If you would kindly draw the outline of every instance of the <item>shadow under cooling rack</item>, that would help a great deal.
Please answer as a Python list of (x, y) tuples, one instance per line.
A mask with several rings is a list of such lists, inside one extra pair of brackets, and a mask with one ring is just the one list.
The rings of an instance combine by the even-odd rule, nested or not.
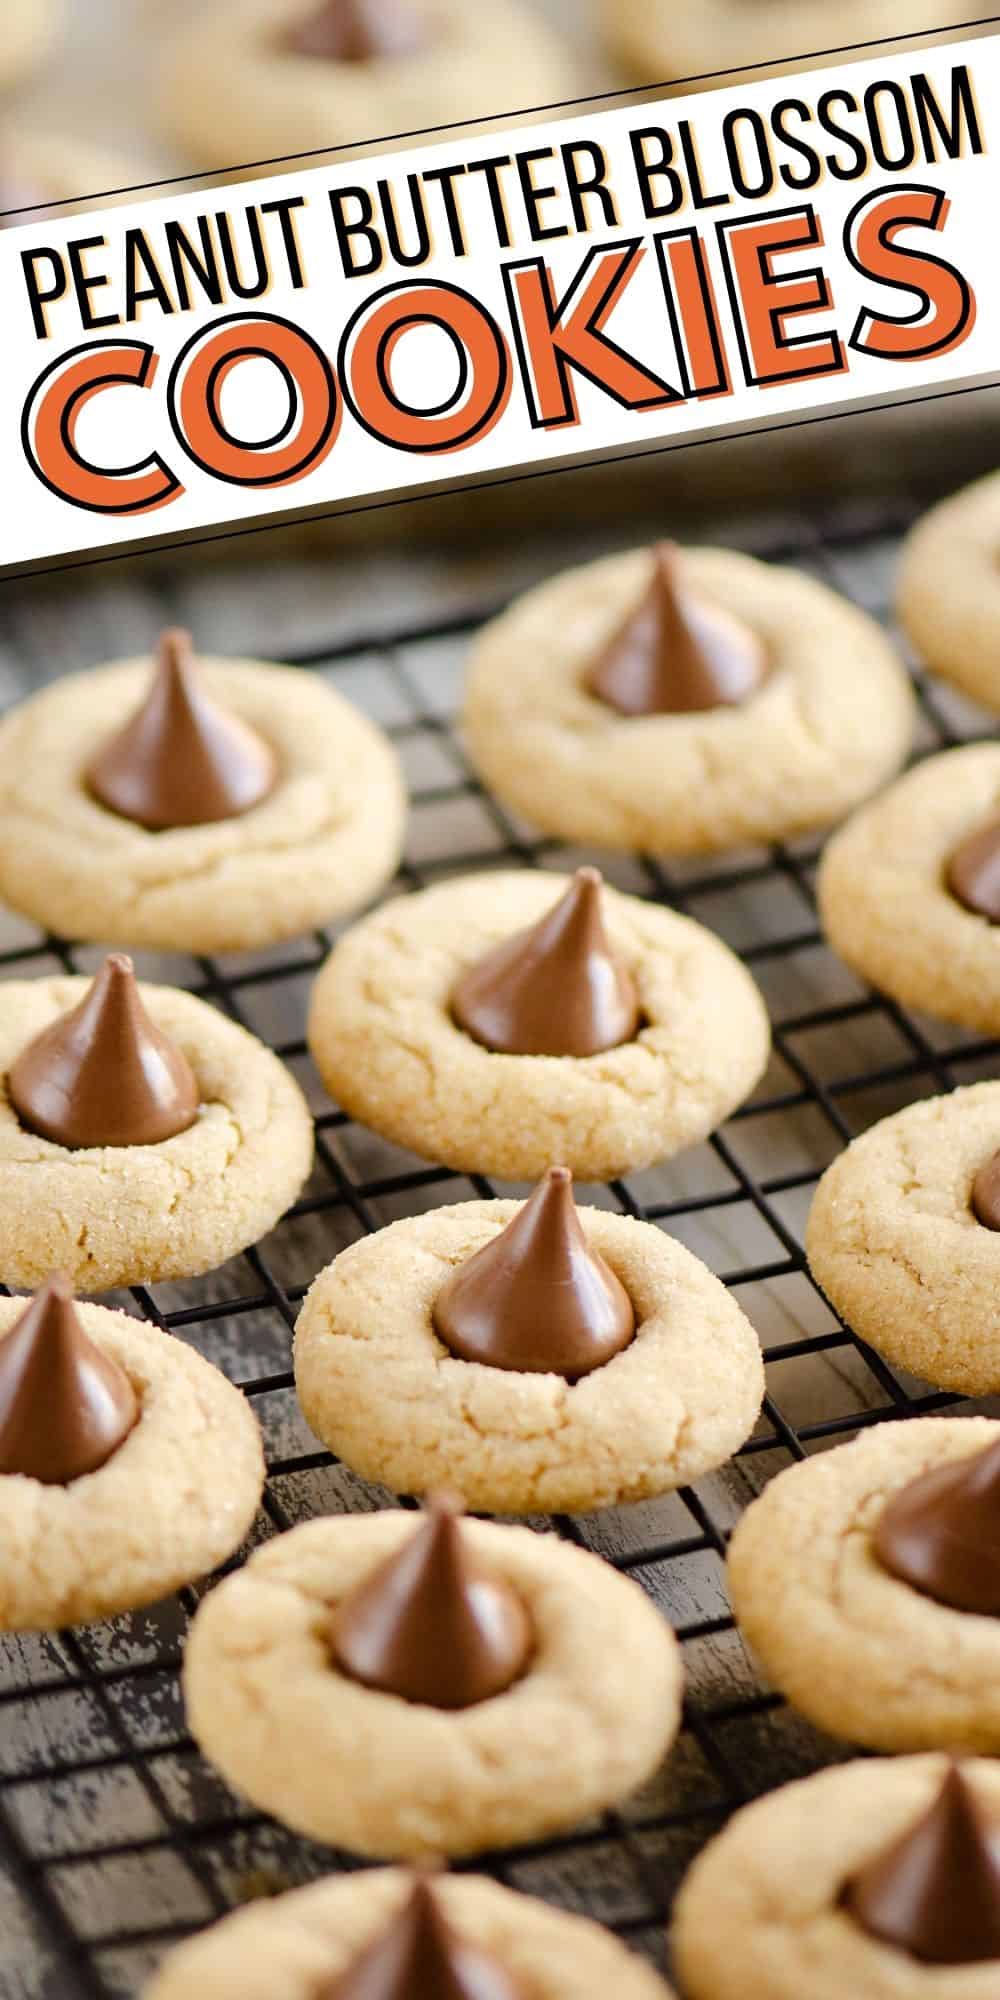
[[(722, 1571), (726, 1539), (742, 1508), (780, 1467), (872, 1423), (944, 1407), (950, 1401), (893, 1372), (841, 1325), (807, 1275), (801, 1234), (816, 1178), (849, 1138), (905, 1102), (997, 1071), (998, 1047), (922, 1021), (872, 994), (824, 948), (813, 899), (815, 841), (690, 867), (571, 853), (516, 826), (476, 783), (450, 725), (465, 641), (478, 620), (465, 616), (301, 655), (297, 663), (324, 674), (390, 730), (405, 764), (414, 800), (402, 888), (473, 868), (599, 860), (614, 884), (686, 910), (733, 944), (763, 987), (774, 1025), (774, 1059), (758, 1094), (707, 1143), (676, 1160), (581, 1196), (655, 1222), (678, 1236), (730, 1285), (759, 1332), (767, 1360), (768, 1398), (756, 1433), (728, 1468), (676, 1496), (549, 1524), (639, 1579), (684, 1643), (688, 1691), (684, 1733), (661, 1772), (628, 1806), (557, 1841), (491, 1857), (483, 1864), (506, 1883), (599, 1918), (661, 1965), (669, 1903), (686, 1863), (738, 1802), (843, 1753), (762, 1687), (729, 1616)], [(199, 1593), (191, 1589), (147, 1612), (75, 1631), (0, 1640), (0, 1995), (3, 2000), (100, 2000), (136, 1994), (167, 1945), (246, 1898), (354, 1864), (295, 1837), (241, 1804), (202, 1761), (186, 1732), (178, 1682), (179, 1651)], [(304, 1197), (266, 1240), (203, 1281), (138, 1289), (113, 1301), (177, 1332), (244, 1388), (264, 1431), (270, 1472), (256, 1540), (318, 1513), (370, 1509), (392, 1498), (358, 1480), (320, 1448), (297, 1410), (289, 1362), (296, 1308), (313, 1276), (343, 1245), (401, 1215), (507, 1187), (419, 1162), (348, 1121), (327, 1101), (305, 1053), (307, 989), (331, 942), (318, 934), (285, 949), (225, 962), (137, 957), (139, 973), (188, 985), (275, 1046), (304, 1085), (316, 1117), (317, 1165)], [(884, 620), (896, 544), (916, 505), (895, 499), (747, 522), (743, 542), (757, 553), (806, 566)], [(7, 977), (92, 968), (101, 956), (6, 923), (0, 970)], [(918, 672), (921, 753), (988, 732), (987, 719)], [(160, 585), (157, 610), (171, 616), (169, 586)], [(37, 676), (25, 658), (24, 692)]]

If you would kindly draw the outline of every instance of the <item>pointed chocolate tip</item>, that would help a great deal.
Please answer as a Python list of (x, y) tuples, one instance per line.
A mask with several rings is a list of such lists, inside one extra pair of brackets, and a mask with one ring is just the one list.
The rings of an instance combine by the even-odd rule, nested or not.
[(596, 868), (581, 868), (543, 919), (486, 953), (461, 979), (453, 995), (452, 1012), (457, 1025), (482, 1045), (501, 1054), (587, 1057), (632, 1041), (642, 1023), (634, 981), (608, 939), (603, 916), (603, 881)]
[(316, 2000), (529, 2000), (523, 1985), (493, 1954), (458, 1937), (426, 1868), (411, 1870), (406, 1897), (385, 1926), (333, 1982), (322, 1989)]
[(32, 1040), (14, 1061), (7, 1080), (10, 1101), (24, 1127), (53, 1143), (72, 1149), (156, 1144), (185, 1131), (196, 1119), (201, 1101), (197, 1083), (183, 1052), (154, 1024), (144, 1007), (130, 958), (120, 953), (107, 957), (82, 1001)]
[(627, 614), (585, 676), (584, 686), (597, 698), (627, 717), (707, 712), (717, 708), (739, 705), (756, 693), (767, 673), (763, 646), (750, 628), (717, 606), (704, 604), (686, 594), (680, 552), (674, 542), (660, 541), (652, 550), (652, 572), (640, 600)]
[(461, 1360), (522, 1372), (558, 1374), (573, 1383), (602, 1366), (632, 1342), (636, 1327), (635, 1313), (625, 1288), (603, 1258), (587, 1243), (573, 1199), (571, 1173), (564, 1167), (551, 1168), (507, 1227), (454, 1271), (433, 1303), (434, 1329), (449, 1352)]
[(988, 1816), (960, 1765), (950, 1760), (940, 1787), (929, 1808), (888, 1847), (847, 1883), (843, 1896), (844, 1907), (868, 1934), (924, 1963), (934, 1965), (980, 1964), (1000, 1958), (1000, 1824)]
[(984, 918), (991, 924), (1000, 923), (1000, 818), (994, 815), (965, 838), (949, 857), (945, 870), (946, 885), (951, 895), (971, 913)]
[(8, 1333), (0, 1339), (0, 1474), (28, 1476), (49, 1485), (64, 1485), (105, 1465), (135, 1426), (139, 1412), (136, 1397), (126, 1373), (90, 1339), (76, 1309), (69, 1279), (57, 1273), (38, 1290)]
[(364, 1685), (411, 1702), (445, 1710), (465, 1709), (506, 1691), (525, 1671), (533, 1646), (532, 1624), (522, 1600), (501, 1576), (490, 1573), (475, 1559), (461, 1523), (457, 1496), (445, 1493), (432, 1496), (426, 1513), (404, 1545), (343, 1599), (330, 1620), (332, 1653), (344, 1673)]
[(889, 1573), (929, 1598), (952, 1609), (1000, 1617), (1000, 1443), (967, 1457), (936, 1468), (908, 1482), (888, 1503), (874, 1529), (874, 1554)]
[(282, 47), (290, 53), (321, 60), (352, 63), (405, 58), (422, 50), (428, 42), (428, 24), (407, 0), (326, 0), (292, 27), (283, 38)]
[(92, 795), (110, 811), (152, 832), (165, 832), (240, 816), (265, 799), (275, 786), (276, 762), (269, 745), (238, 717), (221, 708), (204, 689), (188, 630), (170, 627), (161, 634), (151, 686), (139, 708), (93, 758), (85, 774)]

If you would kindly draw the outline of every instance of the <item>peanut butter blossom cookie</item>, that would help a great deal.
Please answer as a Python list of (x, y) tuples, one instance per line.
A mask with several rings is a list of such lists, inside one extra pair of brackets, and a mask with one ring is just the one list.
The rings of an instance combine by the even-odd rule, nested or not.
[(730, 1545), (730, 1591), (739, 1624), (775, 1686), (820, 1727), (873, 1748), (892, 1750), (951, 1748), (994, 1754), (1000, 1749), (1000, 1424), (981, 1418), (909, 1421), (880, 1426), (857, 1440), (780, 1474), (743, 1516)]
[(728, 1292), (698, 1260), (658, 1228), (601, 1210), (575, 1210), (568, 1170), (552, 1169), (527, 1202), (470, 1202), (400, 1221), (344, 1251), (311, 1287), (296, 1327), (295, 1362), (297, 1390), (312, 1428), (351, 1467), (397, 1491), (420, 1491), (446, 1476), (459, 1480), (471, 1505), (489, 1511), (580, 1510), (658, 1494), (686, 1483), (727, 1460), (753, 1429), (763, 1397), (763, 1369), (757, 1337)]
[(73, 1302), (68, 1281), (54, 1277), (31, 1300), (0, 1300), (0, 1523), (4, 1552), (0, 1581), (0, 1629), (46, 1629), (121, 1612), (155, 1601), (231, 1557), (251, 1526), (263, 1485), (264, 1462), (258, 1430), (245, 1399), (220, 1373), (177, 1339), (119, 1312)]
[(812, 578), (728, 551), (661, 547), (608, 558), (558, 576), (521, 599), (482, 632), (470, 658), (463, 724), (472, 760), (497, 797), (545, 831), (568, 840), (616, 849), (688, 854), (774, 840), (833, 823), (893, 774), (905, 759), (912, 735), (913, 705), (907, 674), (877, 624)]
[(260, 947), (359, 908), (394, 872), (402, 841), (405, 801), (396, 755), (379, 730), (321, 680), (305, 672), (254, 662), (195, 661), (188, 633), (168, 630), (161, 640), (158, 661), (134, 660), (63, 679), (17, 707), (0, 727), (0, 898), (63, 937), (200, 953)]
[(473, 1875), (432, 1878), (391, 1870), (369, 1870), (323, 1881), (241, 1910), (169, 1953), (145, 2000), (191, 2000), (196, 1993), (220, 2000), (345, 2000), (611, 2000), (671, 2000), (667, 1989), (655, 1973), (602, 1927)]
[(832, 1165), (819, 1182), (809, 1219), (806, 1245), (813, 1273), (849, 1326), (889, 1360), (939, 1387), (975, 1396), (1000, 1392), (1000, 1084), (987, 1082), (912, 1105), (865, 1132)]
[(271, 1229), (300, 1191), (311, 1166), (313, 1138), (310, 1114), (296, 1084), (279, 1060), (255, 1038), (191, 995), (165, 987), (137, 985), (130, 959), (112, 955), (94, 980), (60, 977), (0, 985), (0, 1071), (6, 1082), (0, 1109), (0, 1281), (31, 1286), (54, 1269), (67, 1271), (79, 1287), (94, 1290), (200, 1274), (224, 1262)]
[(991, 1035), (1000, 1032), (1000, 744), (985, 743), (949, 750), (922, 763), (859, 812), (831, 839), (817, 878), (821, 916), (829, 941), (843, 959), (870, 982), (902, 1003)]
[(992, 1762), (913, 1758), (853, 1762), (794, 1783), (741, 1810), (694, 1864), (677, 1900), (674, 1938), (678, 1971), (691, 2000), (880, 2000), (990, 2000), (1000, 1981), (1000, 1773)]
[(1000, 474), (990, 474), (935, 507), (917, 523), (903, 549), (897, 595), (898, 617), (914, 646), (932, 668), (976, 700), (995, 710), (1000, 709)]
[(386, 905), (342, 937), (315, 985), (309, 1017), (309, 1043), (328, 1090), (350, 1114), (399, 1144), (455, 1168), (514, 1179), (536, 1179), (557, 1159), (583, 1179), (600, 1180), (650, 1164), (704, 1138), (752, 1089), (768, 1063), (769, 1026), (759, 991), (732, 953), (701, 926), (672, 912), (603, 887), (596, 871), (584, 868), (572, 880), (532, 870), (461, 878)]
[[(464, 0), (228, 0), (203, 11), (192, 27), (176, 35), (162, 95), (164, 121), (171, 135), (196, 163), (231, 166), (501, 114), (577, 96), (579, 80), (573, 54), (535, 8), (516, 0), (491, 0), (489, 7), (469, 7)], [(217, 82), (223, 75), (231, 86), (221, 102)]]
[(423, 1518), (402, 1511), (313, 1521), (266, 1545), (209, 1596), (194, 1619), (185, 1657), (184, 1684), (190, 1727), (205, 1753), (240, 1792), (303, 1834), (364, 1854), (391, 1858), (466, 1854), (547, 1836), (619, 1800), (649, 1777), (678, 1731), (682, 1674), (676, 1640), (641, 1589), (581, 1549), (526, 1529), (460, 1520), (458, 1502), (441, 1494)]

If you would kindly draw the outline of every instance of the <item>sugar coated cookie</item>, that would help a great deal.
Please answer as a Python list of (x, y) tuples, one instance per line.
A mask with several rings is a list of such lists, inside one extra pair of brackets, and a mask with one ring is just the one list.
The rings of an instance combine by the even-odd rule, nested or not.
[[(169, 1953), (144, 2000), (190, 2000), (195, 1993), (217, 2000), (275, 2000), (308, 2000), (347, 1977), (386, 1936), (391, 1936), (406, 1967), (413, 1940), (414, 1878), (403, 1871), (380, 1869), (328, 1879), (240, 1910)], [(488, 1992), (509, 2000), (538, 2000), (647, 2000), (670, 2000), (667, 1988), (651, 1969), (599, 1925), (509, 1890), (488, 1879), (464, 1874), (435, 1878), (431, 1892), (470, 1978), (469, 1954), (487, 1953), (494, 1969), (490, 1987), (467, 1985), (455, 1991)], [(424, 1899), (429, 1886), (425, 1879), (417, 1894)], [(431, 1944), (439, 1944), (440, 1917)]]
[(283, 1064), (254, 1037), (187, 992), (136, 983), (129, 959), (110, 958), (96, 980), (60, 977), (0, 985), (0, 1072), (6, 1081), (0, 1108), (0, 1279), (26, 1287), (61, 1269), (88, 1291), (200, 1274), (225, 1262), (271, 1229), (300, 1191), (311, 1167), (313, 1128), (303, 1096)]
[(920, 655), (936, 671), (988, 708), (1000, 709), (1000, 474), (989, 474), (928, 511), (911, 532), (903, 549), (897, 591), (897, 608), (900, 622)]
[[(157, 662), (141, 658), (65, 678), (19, 705), (0, 726), (0, 898), (59, 935), (146, 948), (207, 953), (260, 947), (316, 926), (363, 905), (393, 874), (402, 843), (405, 797), (395, 752), (377, 728), (313, 673), (247, 661), (194, 661), (186, 633), (164, 633)], [(267, 762), (267, 781), (252, 763), (252, 745)], [(117, 783), (103, 782), (112, 765)]]
[[(457, 1480), (472, 1506), (495, 1512), (579, 1510), (634, 1500), (678, 1487), (724, 1462), (750, 1434), (761, 1405), (764, 1376), (757, 1337), (730, 1294), (696, 1258), (659, 1228), (602, 1210), (582, 1209), (577, 1218), (587, 1268), (578, 1277), (577, 1246), (552, 1240), (556, 1227), (544, 1186), (529, 1203), (469, 1202), (400, 1221), (346, 1249), (313, 1283), (295, 1329), (297, 1390), (312, 1428), (351, 1467), (397, 1491), (420, 1492), (445, 1478)], [(623, 1346), (612, 1312), (608, 1359), (600, 1348), (583, 1374), (579, 1355), (568, 1364), (565, 1295), (575, 1277), (590, 1309), (605, 1273), (623, 1293), (631, 1324)], [(398, 1393), (384, 1396), (390, 1376)]]
[(808, 1223), (807, 1249), (812, 1272), (846, 1322), (888, 1360), (938, 1386), (973, 1396), (1000, 1393), (1000, 1084), (987, 1082), (909, 1106), (861, 1135), (826, 1171), (817, 1188)]
[(66, 1281), (54, 1281), (32, 1301), (0, 1300), (0, 1524), (4, 1553), (0, 1576), (0, 1629), (49, 1629), (141, 1607), (200, 1577), (232, 1555), (250, 1529), (263, 1486), (264, 1464), (259, 1432), (247, 1402), (222, 1374), (176, 1338), (120, 1312), (89, 1304), (74, 1305)]
[[(239, 1791), (305, 1835), (360, 1853), (388, 1858), (470, 1854), (553, 1833), (624, 1797), (652, 1773), (678, 1729), (681, 1671), (674, 1637), (641, 1588), (583, 1550), (527, 1529), (398, 1511), (313, 1521), (266, 1545), (206, 1599), (193, 1622), (185, 1656), (184, 1685), (190, 1727), (205, 1753)], [(498, 1646), (498, 1603), (483, 1604), (483, 1589), (519, 1606), (526, 1630), (505, 1674), (464, 1691), (436, 1686), (477, 1643)], [(473, 1567), (474, 1597), (442, 1606), (442, 1570), (461, 1581), (466, 1566)], [(350, 1608), (354, 1643), (348, 1652), (343, 1618)], [(369, 1630), (357, 1630), (367, 1604)]]
[(781, 1473), (743, 1515), (729, 1549), (729, 1583), (737, 1621), (775, 1686), (819, 1727), (869, 1747), (891, 1751), (944, 1748), (996, 1754), (1000, 1744), (1000, 1424), (983, 1418), (925, 1419), (879, 1425), (856, 1440)]
[(676, 1908), (674, 1943), (678, 1972), (689, 2000), (879, 2000), (988, 2000), (996, 1989), (1000, 1951), (1000, 1866), (996, 1829), (1000, 1821), (1000, 1772), (992, 1761), (966, 1759), (957, 1769), (938, 1756), (851, 1762), (787, 1786), (742, 1809), (696, 1861), (682, 1887)]
[(562, 574), (534, 589), (483, 630), (472, 649), (464, 705), (464, 727), (471, 758), (501, 801), (551, 835), (613, 849), (690, 855), (780, 839), (835, 822), (900, 768), (912, 739), (913, 703), (906, 671), (875, 621), (811, 577), (723, 549), (661, 550), (619, 554)]
[(947, 751), (920, 764), (856, 814), (831, 840), (821, 862), (817, 887), (821, 917), (830, 944), (855, 971), (900, 1002), (991, 1035), (1000, 1031), (1000, 907), (989, 882), (994, 847), (1000, 855), (1000, 745), (986, 742)]
[(342, 937), (314, 987), (308, 1030), (311, 1049), (327, 1087), (347, 1112), (401, 1145), (462, 1170), (476, 1170), (514, 1180), (537, 1178), (557, 1161), (584, 1180), (599, 1180), (643, 1166), (704, 1138), (753, 1088), (768, 1061), (769, 1026), (757, 988), (734, 956), (707, 929), (672, 912), (600, 886), (593, 870), (573, 879), (527, 870), (465, 877), (389, 903)]
[[(576, 96), (579, 79), (572, 53), (536, 9), (517, 0), (492, 0), (489, 8), (470, 8), (458, 0), (340, 0), (336, 8), (319, 0), (228, 0), (200, 13), (173, 41), (162, 91), (163, 120), (171, 136), (198, 165), (234, 166), (519, 111)], [(230, 82), (222, 103), (217, 89), (220, 75)]]

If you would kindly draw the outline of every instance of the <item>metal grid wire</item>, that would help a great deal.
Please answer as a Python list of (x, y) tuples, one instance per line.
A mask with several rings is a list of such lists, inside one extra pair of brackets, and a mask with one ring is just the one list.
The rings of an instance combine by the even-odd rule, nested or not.
[[(721, 1570), (727, 1536), (741, 1509), (774, 1471), (867, 1425), (950, 1404), (891, 1369), (842, 1326), (808, 1278), (801, 1233), (816, 1177), (849, 1138), (901, 1104), (995, 1071), (998, 1046), (919, 1019), (866, 990), (823, 947), (812, 893), (817, 841), (695, 865), (605, 860), (608, 879), (702, 919), (734, 945), (761, 984), (773, 1014), (775, 1057), (759, 1092), (709, 1142), (675, 1162), (580, 1195), (670, 1229), (717, 1270), (760, 1330), (769, 1389), (758, 1430), (729, 1467), (677, 1496), (553, 1524), (561, 1535), (598, 1551), (645, 1586), (683, 1640), (688, 1688), (684, 1734), (661, 1773), (636, 1800), (565, 1838), (493, 1857), (488, 1865), (503, 1882), (597, 1917), (662, 1966), (664, 1918), (685, 1864), (737, 1803), (843, 1753), (762, 1687), (728, 1614)], [(0, 1986), (2, 2000), (134, 1995), (166, 1947), (247, 1897), (293, 1885), (352, 1862), (292, 1836), (238, 1801), (204, 1763), (186, 1732), (176, 1675), (185, 1627), (201, 1592), (191, 1588), (154, 1610), (90, 1628), (0, 1642)], [(265, 1431), (270, 1473), (256, 1540), (318, 1513), (371, 1508), (391, 1500), (338, 1465), (307, 1430), (295, 1403), (289, 1347), (297, 1308), (315, 1272), (348, 1242), (404, 1213), (510, 1189), (431, 1166), (376, 1139), (331, 1107), (310, 1067), (303, 1037), (305, 996), (330, 942), (319, 934), (288, 950), (223, 962), (138, 959), (139, 972), (182, 982), (273, 1043), (303, 1084), (316, 1113), (317, 1167), (304, 1197), (270, 1237), (206, 1281), (136, 1290), (115, 1300), (188, 1340), (243, 1387)], [(372, 711), (397, 741), (415, 795), (403, 888), (472, 868), (517, 864), (562, 867), (585, 857), (529, 836), (478, 787), (449, 725), (463, 651), (474, 617), (299, 656)], [(741, 538), (758, 553), (804, 565), (884, 619), (897, 538), (917, 508), (913, 496), (754, 519)], [(917, 671), (922, 753), (988, 731), (988, 719)], [(18, 929), (0, 964), (4, 977), (93, 968), (100, 955)]]

